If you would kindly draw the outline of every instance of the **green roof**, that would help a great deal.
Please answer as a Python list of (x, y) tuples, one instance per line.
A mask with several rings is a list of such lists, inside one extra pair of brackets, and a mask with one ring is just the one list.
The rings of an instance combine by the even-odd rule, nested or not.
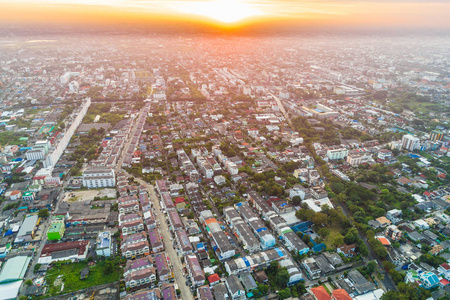
[(28, 267), (31, 257), (25, 256), (18, 256), (13, 258), (8, 259), (4, 264), (2, 269), (0, 273), (0, 284), (21, 280), (23, 279)]
[(63, 225), (64, 224), (60, 222), (56, 222), (51, 224), (48, 230), (48, 233), (58, 232), (59, 233), (61, 229), (61, 228)]

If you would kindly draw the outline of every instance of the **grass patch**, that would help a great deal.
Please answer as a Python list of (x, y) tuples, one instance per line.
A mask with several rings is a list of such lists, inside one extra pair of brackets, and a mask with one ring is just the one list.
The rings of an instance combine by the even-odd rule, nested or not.
[(335, 234), (340, 234), (341, 228), (337, 227), (327, 227), (327, 231), (328, 229), (330, 233), (326, 236), (324, 240), (324, 244), (326, 245), (327, 249), (333, 249), (337, 248), (333, 245), (333, 236), (337, 235)]
[[(119, 264), (113, 264), (118, 268), (112, 272), (110, 272), (107, 266), (107, 260), (98, 262), (89, 268), (89, 276), (83, 280), (80, 279), (80, 271), (84, 268), (88, 266), (88, 262), (84, 261), (76, 263), (57, 263), (47, 272), (46, 279), (48, 289), (45, 297), (50, 297), (55, 295), (68, 293), (94, 286), (115, 282), (119, 280), (122, 275), (122, 271), (119, 268)], [(55, 287), (55, 281), (59, 275), (62, 275), (62, 282), (58, 279), (57, 284)], [(64, 282), (64, 289), (61, 293), (61, 285), (60, 283)]]

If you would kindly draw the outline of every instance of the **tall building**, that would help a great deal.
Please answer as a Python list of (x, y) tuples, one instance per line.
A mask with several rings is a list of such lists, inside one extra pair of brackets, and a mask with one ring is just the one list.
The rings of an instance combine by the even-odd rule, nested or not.
[(402, 139), (402, 148), (403, 148), (409, 151), (413, 151), (420, 148), (420, 142), (419, 138), (416, 137), (408, 134), (409, 135), (404, 135)]
[(433, 130), (430, 134), (430, 140), (433, 141), (442, 141), (444, 137), (444, 136), (443, 132), (435, 130)]

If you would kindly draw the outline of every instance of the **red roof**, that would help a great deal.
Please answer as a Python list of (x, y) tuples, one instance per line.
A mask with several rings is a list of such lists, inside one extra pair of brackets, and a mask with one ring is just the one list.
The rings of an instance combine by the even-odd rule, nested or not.
[(352, 299), (348, 293), (343, 289), (337, 289), (332, 292), (332, 297), (336, 300), (352, 300)]
[(389, 246), (390, 244), (390, 243), (386, 238), (382, 237), (377, 237), (378, 240), (385, 246)]
[(208, 277), (208, 280), (210, 284), (216, 282), (220, 281), (220, 278), (218, 274), (216, 273), (213, 274)]
[(440, 265), (441, 267), (447, 271), (450, 270), (450, 265), (446, 264), (448, 263), (444, 263)]
[(440, 281), (441, 285), (445, 286), (449, 284), (450, 282), (446, 279), (441, 279)]
[(176, 204), (180, 203), (185, 202), (185, 199), (182, 197), (178, 197), (173, 200), (175, 203)]
[(318, 300), (331, 300), (331, 296), (328, 293), (323, 286), (318, 286), (320, 287), (312, 288), (311, 291), (317, 299)]
[(79, 255), (85, 253), (86, 249), (86, 248), (89, 244), (89, 241), (85, 240), (81, 241), (69, 242), (63, 243), (47, 244), (43, 247), (41, 256), (45, 256), (52, 255), (50, 254), (57, 251), (61, 251), (73, 249), (78, 249), (79, 251)]

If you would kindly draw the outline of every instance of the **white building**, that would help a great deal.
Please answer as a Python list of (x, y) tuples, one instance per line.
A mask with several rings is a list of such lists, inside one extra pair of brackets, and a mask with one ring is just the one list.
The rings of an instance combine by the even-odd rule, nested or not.
[(296, 196), (298, 196), (303, 200), (304, 200), (306, 193), (304, 188), (302, 187), (304, 186), (296, 185), (294, 187), (290, 189), (290, 193), (289, 196), (291, 199)]
[(99, 256), (104, 256), (109, 257), (113, 251), (112, 248), (111, 232), (107, 231), (103, 232), (99, 232), (96, 242), (96, 254)]
[(90, 188), (115, 187), (115, 174), (113, 169), (101, 169), (91, 168), (83, 172), (83, 176), (82, 181), (84, 187)]
[(78, 93), (79, 87), (79, 83), (77, 81), (73, 81), (69, 83), (69, 91), (72, 93)]
[(230, 174), (231, 175), (237, 175), (239, 172), (238, 168), (236, 164), (232, 162), (230, 162), (227, 167), (228, 171)]
[(64, 134), (62, 138), (56, 148), (53, 152), (48, 154), (44, 162), (44, 167), (54, 166), (58, 161), (69, 143), (73, 135), (78, 127), (81, 123), (91, 103), (91, 99), (87, 98), (78, 114), (72, 124), (67, 130)]
[(413, 151), (420, 148), (420, 142), (419, 138), (416, 137), (411, 135), (404, 135), (402, 139), (402, 148), (403, 148), (409, 151)]
[(27, 151), (26, 154), (26, 159), (29, 160), (40, 160), (44, 158), (46, 153), (45, 151), (46, 150), (42, 148), (40, 149), (32, 149)]
[(352, 153), (347, 156), (347, 164), (348, 162), (351, 166), (355, 167), (361, 164), (366, 163), (370, 161), (372, 161), (372, 154), (368, 153)]
[(348, 150), (344, 148), (341, 148), (337, 149), (331, 149), (327, 151), (327, 156), (329, 160), (335, 160), (344, 159), (348, 154)]

